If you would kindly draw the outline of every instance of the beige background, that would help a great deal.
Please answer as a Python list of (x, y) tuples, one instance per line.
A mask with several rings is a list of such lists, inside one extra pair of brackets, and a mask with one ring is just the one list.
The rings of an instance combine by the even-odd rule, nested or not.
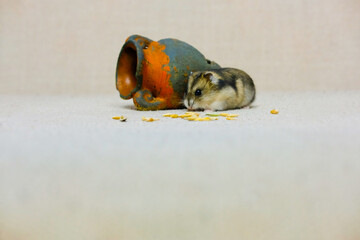
[(360, 0), (301, 0), (285, 1), (247, 0), (243, 1), (225, 0), (199, 1), (190, 0), (174, 1), (164, 0), (142, 1), (115, 1), (109, 0), (99, 1), (73, 0), (51, 1), (0, 0), (0, 93), (47, 93), (51, 94), (64, 93), (115, 93), (114, 78), (115, 66), (118, 54), (125, 39), (132, 34), (140, 34), (155, 40), (170, 37), (181, 39), (196, 47), (207, 57), (226, 67), (236, 67), (247, 71), (254, 79), (259, 90), (328, 90), (360, 89), (359, 77), (360, 73)]

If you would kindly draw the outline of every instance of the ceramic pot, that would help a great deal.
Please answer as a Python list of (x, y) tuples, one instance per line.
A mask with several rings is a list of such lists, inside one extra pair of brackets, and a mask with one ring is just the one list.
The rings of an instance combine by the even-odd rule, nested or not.
[(206, 59), (200, 52), (190, 45), (179, 40), (173, 39), (164, 39), (157, 42), (142, 36), (136, 35), (132, 35), (125, 41), (118, 58), (116, 73), (116, 87), (120, 94), (121, 98), (126, 99), (132, 98), (137, 109), (142, 110), (155, 110), (179, 108), (183, 107), (182, 99), (186, 90), (188, 76), (190, 72), (220, 68), (218, 64)]

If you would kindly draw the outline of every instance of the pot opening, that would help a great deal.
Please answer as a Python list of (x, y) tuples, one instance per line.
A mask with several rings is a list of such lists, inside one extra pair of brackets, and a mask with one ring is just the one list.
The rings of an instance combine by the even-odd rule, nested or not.
[(122, 50), (119, 57), (118, 61), (117, 72), (116, 86), (122, 98), (126, 99), (130, 99), (133, 92), (137, 90), (137, 81), (135, 76), (137, 65), (137, 54), (135, 46), (131, 43), (128, 43)]

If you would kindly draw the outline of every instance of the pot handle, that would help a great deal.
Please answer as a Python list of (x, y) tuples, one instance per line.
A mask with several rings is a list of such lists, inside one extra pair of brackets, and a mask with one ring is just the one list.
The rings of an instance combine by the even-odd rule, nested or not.
[(164, 109), (166, 108), (166, 104), (165, 99), (152, 97), (154, 96), (152, 94), (149, 90), (145, 89), (137, 91), (134, 95), (133, 98), (134, 103), (138, 110), (159, 110)]

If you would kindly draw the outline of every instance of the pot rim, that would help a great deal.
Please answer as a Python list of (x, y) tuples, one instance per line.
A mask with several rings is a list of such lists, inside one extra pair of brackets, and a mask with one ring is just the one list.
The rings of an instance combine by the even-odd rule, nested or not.
[(130, 91), (131, 92), (127, 95), (123, 95), (120, 93), (121, 98), (125, 99), (129, 99), (132, 98), (135, 93), (141, 88), (143, 80), (142, 72), (144, 56), (143, 49), (146, 49), (148, 46), (152, 41), (152, 40), (142, 36), (138, 35), (131, 35), (126, 41), (123, 46), (120, 52), (118, 57), (116, 70), (115, 77), (115, 82), (117, 89), (119, 79), (120, 61), (120, 60), (124, 55), (129, 48), (136, 51), (136, 67), (134, 77), (136, 81), (136, 87)]

